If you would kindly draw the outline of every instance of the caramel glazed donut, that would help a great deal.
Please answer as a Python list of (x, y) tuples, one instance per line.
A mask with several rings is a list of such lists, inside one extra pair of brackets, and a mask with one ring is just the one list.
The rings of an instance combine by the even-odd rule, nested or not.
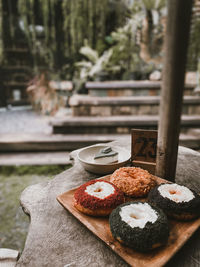
[(110, 229), (113, 236), (115, 238), (121, 243), (141, 252), (145, 252), (161, 246), (167, 243), (169, 235), (169, 230), (168, 221), (166, 216), (163, 211), (156, 207), (146, 202), (127, 202), (117, 207), (110, 215), (109, 219)]
[(154, 204), (160, 208), (170, 217), (179, 220), (183, 220), (185, 221), (190, 220), (196, 218), (200, 216), (200, 196), (192, 190), (184, 186), (173, 183), (174, 184), (162, 184), (157, 186), (149, 192), (148, 199), (149, 202)]
[(81, 186), (75, 191), (74, 198), (74, 205), (77, 210), (88, 215), (97, 216), (105, 216), (109, 215), (114, 208), (123, 203), (124, 203), (125, 200), (123, 192), (110, 182), (102, 180), (93, 180), (86, 183)]
[(124, 167), (117, 169), (111, 176), (110, 181), (123, 191), (127, 196), (134, 197), (143, 197), (147, 195), (149, 193), (150, 189), (156, 185), (156, 182), (152, 175), (149, 172), (138, 167)]

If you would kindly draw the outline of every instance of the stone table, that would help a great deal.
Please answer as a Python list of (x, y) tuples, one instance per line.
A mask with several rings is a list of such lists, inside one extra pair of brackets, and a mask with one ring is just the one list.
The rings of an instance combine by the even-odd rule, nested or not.
[[(30, 224), (28, 234), (23, 252), (17, 263), (17, 267), (41, 267), (45, 266), (50, 267), (84, 267), (88, 266), (93, 267), (112, 267), (128, 266), (124, 261), (111, 250), (57, 202), (56, 196), (82, 184), (92, 178), (98, 177), (84, 170), (78, 161), (77, 156), (77, 150), (71, 153), (74, 160), (73, 167), (56, 176), (53, 180), (31, 186), (25, 189), (21, 196), (21, 204), (25, 212), (30, 215)], [(200, 153), (184, 147), (179, 147), (177, 170), (176, 181), (190, 186), (194, 189), (200, 188)], [(191, 266), (195, 267), (200, 266), (200, 232), (198, 229), (191, 238), (185, 245), (170, 261), (166, 266), (186, 267)], [(113, 146), (120, 145), (130, 150), (130, 140), (110, 142)]]

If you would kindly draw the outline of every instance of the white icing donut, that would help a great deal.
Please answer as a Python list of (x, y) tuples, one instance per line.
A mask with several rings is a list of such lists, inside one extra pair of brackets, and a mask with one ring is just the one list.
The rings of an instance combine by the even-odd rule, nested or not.
[(97, 182), (86, 187), (86, 188), (85, 192), (92, 196), (94, 196), (98, 198), (103, 199), (112, 194), (115, 192), (115, 188), (110, 184), (102, 181), (98, 181), (100, 182)]
[(192, 191), (189, 189), (187, 187), (176, 184), (164, 184), (160, 186), (159, 185), (158, 190), (163, 197), (166, 198), (167, 198), (177, 203), (184, 202), (188, 202), (194, 198), (195, 197)]
[(153, 223), (157, 220), (158, 216), (156, 211), (152, 209), (150, 205), (147, 203), (139, 203), (135, 204), (132, 204), (122, 207), (120, 212), (119, 213), (121, 217), (122, 220), (128, 224), (133, 228), (135, 227), (144, 228), (147, 222), (149, 222)]

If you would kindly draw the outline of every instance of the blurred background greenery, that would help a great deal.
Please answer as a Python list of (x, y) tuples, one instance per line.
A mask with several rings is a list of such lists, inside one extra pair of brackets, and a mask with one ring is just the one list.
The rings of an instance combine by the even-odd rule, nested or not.
[[(67, 80), (72, 81), (76, 92), (82, 92), (84, 83), (89, 80), (143, 80), (148, 79), (150, 73), (156, 70), (162, 71), (163, 43), (165, 31), (167, 13), (166, 6), (166, 0), (55, 0), (0, 0), (0, 60), (3, 71), (8, 66), (24, 66), (28, 74), (25, 80), (37, 86), (41, 79), (43, 87), (44, 76), (46, 81), (53, 80)], [(200, 45), (199, 41), (200, 33), (200, 17), (198, 11), (198, 0), (194, 4), (188, 56), (187, 71), (197, 71), (198, 59), (200, 55)], [(26, 98), (28, 93), (24, 92), (21, 98)], [(6, 92), (7, 96), (13, 92)], [(55, 102), (61, 104), (57, 98)], [(3, 81), (6, 75), (2, 74)]]
[[(163, 38), (165, 30), (166, 14), (166, 0), (160, 0), (90, 0), (19, 0), (15, 1), (9, 0), (0, 0), (0, 54), (1, 62), (10, 61), (6, 56), (5, 49), (10, 45), (16, 45), (21, 42), (21, 46), (28, 47), (32, 57), (30, 64), (33, 68), (33, 72), (36, 73), (47, 70), (50, 75), (62, 79), (75, 81), (88, 79), (92, 80), (105, 79), (144, 79), (152, 70), (162, 70)], [(194, 17), (188, 59), (188, 70), (196, 70), (200, 50), (198, 41), (200, 33), (199, 29), (200, 23), (198, 18)]]

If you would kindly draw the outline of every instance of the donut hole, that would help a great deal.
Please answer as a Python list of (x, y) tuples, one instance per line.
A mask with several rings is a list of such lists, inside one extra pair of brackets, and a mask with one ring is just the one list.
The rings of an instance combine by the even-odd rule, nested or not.
[(102, 188), (98, 188), (93, 191), (95, 192), (102, 192)]
[(140, 219), (138, 215), (132, 213), (131, 215), (130, 213), (130, 217), (134, 219)]
[(173, 195), (178, 193), (174, 190), (170, 190), (169, 192), (172, 196)]
[(171, 190), (168, 192), (172, 195), (180, 195), (182, 193), (176, 190)]

